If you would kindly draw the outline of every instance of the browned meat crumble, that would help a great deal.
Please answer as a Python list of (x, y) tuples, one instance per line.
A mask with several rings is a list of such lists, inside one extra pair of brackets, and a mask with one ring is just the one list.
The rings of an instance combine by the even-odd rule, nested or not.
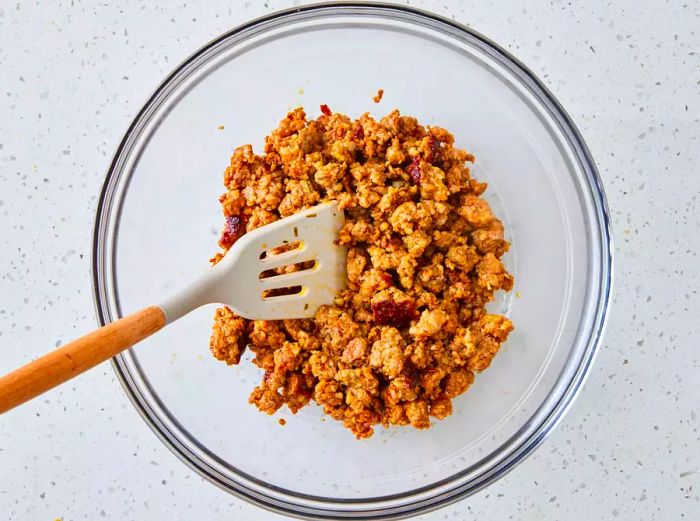
[[(247, 346), (255, 353), (254, 363), (265, 371), (261, 382), (248, 400), (269, 415), (285, 405), (294, 413), (313, 400), (360, 438), (371, 437), (374, 425), (409, 425), (420, 429), (430, 427), (430, 417), (443, 419), (452, 413), (452, 399), (465, 392), (474, 381), (475, 374), (486, 369), (514, 326), (506, 317), (487, 313), (484, 308), (498, 290), (510, 291), (514, 281), (499, 259), (508, 249), (503, 226), (481, 196), (487, 187), (471, 177), (468, 165), (474, 156), (453, 146), (454, 137), (444, 128), (421, 126), (415, 118), (400, 115), (397, 109), (378, 121), (366, 114), (355, 120), (321, 105), (322, 116), (308, 121), (302, 108), (290, 112), (266, 139), (263, 155), (254, 154), (251, 144), (236, 148), (223, 177), (227, 191), (220, 198), (226, 221), (219, 245), (226, 251), (244, 233), (327, 200), (337, 200), (347, 219), (338, 240), (347, 247), (347, 289), (338, 294), (333, 305), (321, 307), (313, 320), (251, 321), (237, 316), (228, 308), (217, 309), (210, 346), (215, 358), (236, 365)], [(211, 261), (216, 263), (225, 253), (218, 253)]]

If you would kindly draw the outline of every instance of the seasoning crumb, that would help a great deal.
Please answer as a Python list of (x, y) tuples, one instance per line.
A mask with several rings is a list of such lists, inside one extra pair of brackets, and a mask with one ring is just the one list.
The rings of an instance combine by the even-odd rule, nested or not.
[(222, 124), (217, 127), (219, 131), (220, 130), (224, 130), (225, 126)]
[(521, 296), (522, 296), (520, 291), (516, 291), (515, 293), (515, 297), (517, 298), (521, 298)]
[(299, 88), (298, 91), (299, 94), (302, 95), (303, 95), (305, 91), (304, 92), (304, 88)]
[(284, 426), (286, 425), (286, 420), (282, 418), (281, 417), (278, 421), (279, 425)]
[(372, 98), (375, 103), (379, 103), (382, 99), (384, 92), (384, 90), (382, 89), (378, 89), (377, 94)]

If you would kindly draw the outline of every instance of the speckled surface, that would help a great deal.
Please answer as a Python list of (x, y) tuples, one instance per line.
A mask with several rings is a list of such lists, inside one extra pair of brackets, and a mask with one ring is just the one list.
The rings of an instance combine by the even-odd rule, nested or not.
[[(605, 340), (583, 392), (561, 424), (536, 453), (509, 475), (478, 495), (420, 519), (700, 519), (700, 403), (698, 335), (700, 331), (700, 210), (699, 206), (700, 6), (697, 2), (549, 2), (529, 2), (410, 2), (470, 25), (511, 50), (542, 78), (574, 118), (596, 158), (609, 198), (616, 239), (616, 289)], [(293, 3), (216, 1), (159, 8), (148, 2), (0, 3), (0, 372), (7, 371), (95, 326), (90, 283), (90, 252), (94, 209), (108, 160), (133, 115), (163, 76), (188, 54), (218, 34), (246, 20)], [(223, 493), (188, 470), (154, 436), (129, 403), (107, 363), (93, 371), (0, 419), (0, 518), (13, 520), (134, 519), (281, 519)]]

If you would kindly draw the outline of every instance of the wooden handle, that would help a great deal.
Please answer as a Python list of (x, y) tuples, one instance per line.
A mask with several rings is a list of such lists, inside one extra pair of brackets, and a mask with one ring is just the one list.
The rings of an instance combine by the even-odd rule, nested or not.
[(144, 309), (120, 319), (71, 342), (48, 354), (0, 378), (0, 414), (5, 412), (43, 393), (112, 357), (159, 330), (165, 325), (165, 315), (159, 307), (153, 306)]

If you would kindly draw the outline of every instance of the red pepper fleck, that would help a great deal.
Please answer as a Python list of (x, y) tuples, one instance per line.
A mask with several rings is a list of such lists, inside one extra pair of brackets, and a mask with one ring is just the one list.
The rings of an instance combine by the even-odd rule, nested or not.
[(320, 107), (321, 112), (325, 115), (327, 116), (331, 116), (332, 114), (332, 112), (328, 106), (329, 105), (323, 104), (321, 104)]
[(379, 274), (379, 275), (384, 282), (389, 286), (393, 286), (394, 285), (393, 280), (393, 278), (389, 273), (383, 272)]
[(227, 216), (225, 226), (219, 241), (220, 245), (224, 248), (229, 248), (244, 234), (247, 221), (246, 216)]
[(263, 378), (263, 382), (267, 384), (268, 383), (269, 383), (271, 379), (273, 374), (273, 370), (269, 370), (269, 369), (265, 371)]
[(421, 173), (420, 158), (417, 156), (415, 156), (412, 161), (411, 165), (407, 169), (407, 171), (414, 183), (416, 184), (420, 183), (421, 177)]
[(354, 137), (360, 140), (364, 138), (364, 133), (363, 128), (360, 124), (354, 129), (353, 133)]
[(383, 325), (389, 325), (397, 327), (407, 326), (416, 315), (415, 305), (413, 301), (409, 300), (398, 302), (391, 300), (386, 300), (373, 303), (371, 306), (375, 323)]
[(440, 142), (433, 137), (435, 136), (429, 135), (427, 139), (428, 139), (428, 147), (429, 149), (426, 155), (426, 162), (433, 163), (437, 158), (437, 153), (440, 148)]

